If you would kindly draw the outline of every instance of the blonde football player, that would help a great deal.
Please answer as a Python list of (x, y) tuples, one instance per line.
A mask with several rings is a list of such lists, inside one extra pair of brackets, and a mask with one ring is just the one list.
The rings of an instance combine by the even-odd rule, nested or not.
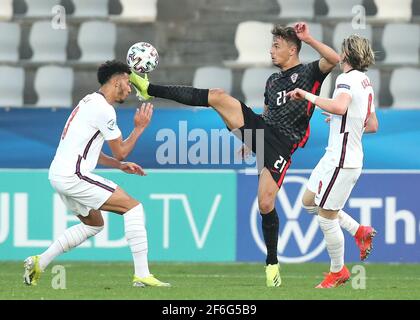
[(349, 196), (361, 173), (363, 164), (363, 154), (362, 137), (363, 133), (376, 132), (378, 127), (374, 104), (374, 93), (369, 79), (365, 73), (368, 67), (374, 63), (374, 54), (368, 40), (357, 35), (353, 35), (343, 40), (340, 66), (343, 72), (336, 80), (335, 90), (332, 99), (322, 98), (301, 89), (296, 89), (287, 93), (292, 100), (301, 100), (305, 99), (315, 104), (325, 111), (331, 114), (329, 139), (325, 154), (311, 174), (303, 201), (305, 207), (311, 207), (318, 212), (318, 218), (321, 230), (323, 231), (328, 253), (331, 259), (330, 271), (316, 288), (329, 288), (336, 287), (346, 282), (350, 277), (350, 272), (344, 264), (344, 237), (340, 225), (345, 226), (355, 237), (361, 251), (361, 257), (363, 261), (370, 252), (372, 239), (376, 232), (372, 227), (361, 226), (342, 210)]

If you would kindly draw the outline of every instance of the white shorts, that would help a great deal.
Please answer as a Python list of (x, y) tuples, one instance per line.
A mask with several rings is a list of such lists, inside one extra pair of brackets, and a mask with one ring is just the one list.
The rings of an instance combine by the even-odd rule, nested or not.
[(85, 217), (89, 215), (89, 211), (93, 209), (98, 210), (110, 197), (117, 187), (115, 183), (100, 176), (90, 173), (85, 173), (79, 175), (75, 175), (71, 177), (50, 177), (50, 182), (52, 186), (57, 192), (68, 209), (77, 215), (81, 215)]
[(322, 158), (312, 172), (307, 185), (308, 190), (315, 193), (315, 204), (320, 207), (327, 210), (339, 210), (343, 208), (350, 195), (352, 190), (361, 174), (362, 168), (339, 168), (332, 165)]

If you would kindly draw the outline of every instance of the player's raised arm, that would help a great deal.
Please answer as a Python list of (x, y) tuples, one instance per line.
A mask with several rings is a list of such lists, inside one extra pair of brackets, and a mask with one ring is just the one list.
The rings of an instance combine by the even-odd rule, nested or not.
[(308, 25), (304, 22), (299, 22), (294, 26), (296, 33), (297, 37), (302, 41), (308, 44), (320, 54), (322, 58), (320, 59), (319, 64), (320, 71), (325, 74), (330, 72), (340, 61), (340, 57), (338, 53), (333, 49), (325, 44), (312, 37), (312, 35), (310, 34)]
[(151, 120), (153, 112), (153, 105), (150, 103), (143, 103), (140, 109), (137, 109), (134, 118), (134, 128), (133, 130), (127, 139), (123, 140), (121, 136), (116, 139), (108, 141), (111, 150), (113, 155), (117, 160), (121, 161), (125, 159), (130, 153), (134, 147), (136, 142), (145, 129), (149, 124)]

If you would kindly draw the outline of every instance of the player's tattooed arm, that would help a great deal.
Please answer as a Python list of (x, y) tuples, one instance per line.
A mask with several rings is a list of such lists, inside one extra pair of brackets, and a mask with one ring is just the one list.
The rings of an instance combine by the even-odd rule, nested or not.
[(313, 38), (309, 31), (308, 25), (304, 22), (298, 22), (294, 27), (298, 38), (309, 45), (319, 53), (322, 57), (319, 62), (319, 67), (321, 72), (325, 74), (330, 72), (340, 61), (340, 57), (338, 53), (333, 49), (325, 44)]

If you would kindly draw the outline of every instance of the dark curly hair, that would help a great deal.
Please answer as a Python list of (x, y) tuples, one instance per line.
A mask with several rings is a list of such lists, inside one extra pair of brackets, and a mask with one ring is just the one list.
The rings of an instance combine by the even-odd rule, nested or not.
[(99, 83), (102, 85), (109, 81), (110, 78), (114, 75), (128, 73), (126, 74), (131, 74), (131, 71), (128, 65), (122, 62), (115, 60), (110, 60), (112, 61), (107, 61), (99, 66), (97, 73), (97, 78)]
[(297, 48), (297, 52), (299, 53), (301, 49), (302, 43), (302, 42), (297, 36), (295, 31), (293, 27), (286, 27), (279, 25), (275, 25), (271, 32), (272, 33), (274, 37), (279, 37), (285, 40), (286, 42), (295, 44)]

